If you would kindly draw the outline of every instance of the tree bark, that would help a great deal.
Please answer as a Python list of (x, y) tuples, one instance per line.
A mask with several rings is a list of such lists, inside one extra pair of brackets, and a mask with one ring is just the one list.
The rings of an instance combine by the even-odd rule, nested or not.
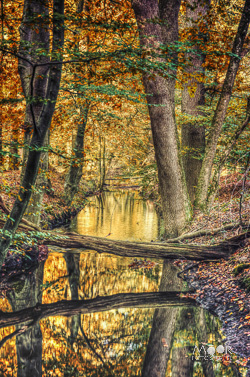
[(18, 139), (19, 133), (17, 128), (13, 128), (11, 131), (11, 142), (9, 160), (9, 169), (12, 170), (17, 170), (19, 169), (19, 165), (18, 148)]
[[(189, 0), (186, 5), (186, 18), (185, 29), (191, 37), (186, 39), (191, 43), (192, 52), (186, 53), (185, 56), (186, 65), (185, 72), (188, 78), (184, 84), (182, 96), (182, 112), (191, 116), (196, 116), (204, 114), (198, 107), (205, 104), (204, 71), (203, 65), (205, 61), (205, 55), (200, 46), (205, 44), (207, 36), (200, 29), (200, 25), (209, 8), (209, 2), (201, 2), (197, 0)], [(198, 121), (192, 120), (182, 125), (182, 144), (183, 162), (188, 192), (192, 205), (195, 199), (195, 193), (202, 164), (202, 157), (205, 150), (205, 126)]]
[[(149, 112), (158, 171), (160, 192), (161, 196), (166, 233), (169, 236), (175, 237), (179, 235), (185, 226), (191, 215), (191, 208), (187, 193), (179, 148), (179, 144), (175, 119), (174, 86), (175, 88), (175, 69), (173, 69), (173, 62), (175, 55), (173, 44), (177, 41), (178, 31), (178, 15), (180, 4), (180, 0), (162, 1), (159, 4), (157, 0), (134, 0), (132, 4), (137, 22), (139, 31), (140, 42), (142, 53), (147, 56), (150, 52), (150, 65), (154, 65), (154, 71), (143, 73), (143, 81), (147, 98)], [(164, 45), (171, 51), (164, 58), (160, 49)], [(159, 23), (160, 17), (164, 17), (163, 21), (164, 27)], [(170, 68), (166, 70), (166, 59)], [(160, 67), (164, 64), (164, 70)]]
[[(48, 187), (48, 168), (49, 164), (48, 155), (48, 151), (43, 151), (41, 154), (38, 173), (35, 185), (32, 191), (32, 194), (29, 203), (25, 212), (24, 217), (31, 223), (39, 227), (40, 223), (41, 213), (41, 207), (44, 194)], [(45, 139), (43, 144), (44, 148), (49, 146), (49, 130), (46, 134)]]
[(106, 173), (106, 154), (105, 141), (105, 137), (103, 137), (99, 136), (99, 162), (98, 160), (99, 166), (99, 181), (98, 190), (102, 191), (105, 183)]
[[(49, 34), (49, 24), (42, 18), (37, 16), (42, 14), (49, 19), (49, 9), (46, 5), (46, 1), (40, 1), (32, 3), (32, 1), (26, 1), (24, 5), (23, 18), (20, 30), (20, 47), (19, 51), (23, 58), (28, 59), (34, 63), (47, 63), (50, 61), (49, 56), (50, 49)], [(48, 66), (44, 65), (36, 67), (36, 74), (34, 78), (34, 67), (25, 60), (19, 58), (19, 63), (18, 67), (24, 93), (26, 100), (26, 107), (24, 127), (24, 147), (22, 177), (23, 177), (30, 147), (31, 135), (31, 129), (38, 123), (44, 104), (48, 87)], [(39, 226), (40, 222), (40, 209), (44, 193), (47, 186), (48, 158), (48, 151), (43, 151), (41, 155), (37, 179), (33, 189), (29, 204), (24, 216), (29, 221)], [(48, 146), (49, 140), (49, 133), (47, 132), (45, 137), (44, 146)], [(43, 50), (43, 54), (37, 52), (38, 47)], [(37, 28), (34, 28), (34, 16)]]
[[(36, 68), (36, 77), (32, 80), (34, 69), (33, 65), (28, 62), (30, 61), (33, 63), (45, 63), (50, 61), (48, 54), (50, 49), (49, 34), (49, 25), (44, 21), (43, 17), (36, 17), (42, 13), (48, 20), (49, 14), (49, 8), (44, 4), (47, 2), (27, 0), (24, 3), (22, 23), (19, 30), (20, 32), (20, 41), (19, 54), (26, 59), (19, 59), (18, 64), (18, 69), (26, 102), (25, 119), (22, 127), (24, 131), (23, 165), (21, 175), (23, 178), (25, 171), (25, 167), (27, 162), (31, 139), (31, 135), (34, 124), (32, 123), (37, 123), (42, 110), (47, 89), (48, 81), (48, 65), (40, 66)], [(38, 47), (46, 52), (44, 55), (37, 52)], [(34, 26), (34, 21), (36, 24), (36, 29)]]
[(197, 238), (199, 237), (211, 235), (214, 235), (220, 232), (232, 229), (234, 228), (235, 229), (240, 225), (239, 221), (238, 223), (231, 223), (218, 228), (214, 228), (210, 230), (209, 229), (205, 230), (203, 229), (189, 233), (184, 234), (181, 236), (177, 238), (165, 240), (167, 241), (164, 242), (169, 243), (174, 243), (189, 239)]
[[(56, 60), (57, 63), (48, 65), (46, 61), (42, 67), (46, 67), (46, 74), (40, 78), (36, 71), (41, 65), (28, 59), (24, 58), (25, 63), (29, 62), (32, 67), (32, 79), (25, 75), (21, 75), (25, 85), (30, 82), (30, 90), (31, 98), (34, 98), (34, 94), (38, 97), (40, 90), (40, 85), (47, 85), (46, 97), (42, 97), (42, 112), (40, 109), (41, 104), (39, 99), (35, 96), (34, 103), (29, 104), (32, 115), (33, 127), (34, 130), (30, 146), (30, 149), (25, 172), (22, 180), (21, 185), (10, 215), (4, 226), (2, 237), (0, 243), (0, 268), (2, 265), (12, 238), (21, 220), (29, 202), (32, 192), (32, 188), (35, 184), (36, 179), (38, 172), (40, 157), (45, 136), (49, 128), (53, 114), (60, 84), (61, 74), (61, 64)], [(54, 0), (53, 7), (53, 31), (52, 54), (52, 64), (56, 56), (60, 55), (64, 40), (64, 2), (60, 0)], [(25, 0), (24, 12), (28, 12), (29, 16), (34, 16), (36, 12), (38, 2), (31, 0)], [(47, 5), (45, 2), (38, 3), (42, 6), (42, 13), (48, 12)], [(39, 111), (40, 116), (37, 123), (36, 111)], [(59, 14), (63, 17), (58, 17)]]
[(211, 246), (197, 245), (180, 245), (163, 243), (139, 242), (131, 242), (112, 240), (106, 238), (85, 236), (74, 233), (65, 233), (62, 238), (59, 238), (58, 234), (50, 232), (47, 237), (40, 241), (41, 244), (60, 247), (61, 248), (94, 250), (100, 253), (106, 253), (126, 257), (139, 257), (146, 258), (169, 259), (175, 260), (178, 259), (183, 259), (200, 261), (205, 260), (212, 260), (224, 258), (227, 258), (240, 247), (241, 243), (250, 235), (250, 231), (235, 237), (233, 237), (219, 244)]
[(235, 80), (239, 67), (244, 43), (248, 30), (250, 19), (250, 0), (246, 0), (236, 35), (234, 41), (230, 61), (220, 97), (215, 112), (212, 123), (212, 128), (208, 138), (204, 157), (198, 183), (195, 204), (201, 208), (205, 208), (207, 199), (213, 163), (216, 151), (218, 141), (226, 114), (226, 113), (231, 96)]

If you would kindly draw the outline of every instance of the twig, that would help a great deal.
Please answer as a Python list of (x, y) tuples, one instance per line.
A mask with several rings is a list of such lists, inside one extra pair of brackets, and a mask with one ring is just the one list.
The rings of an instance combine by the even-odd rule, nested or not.
[(105, 369), (109, 369), (108, 368), (105, 362), (101, 356), (99, 355), (91, 344), (90, 341), (84, 331), (81, 324), (80, 325), (80, 329), (85, 340), (87, 344), (87, 345), (89, 348), (102, 363)]

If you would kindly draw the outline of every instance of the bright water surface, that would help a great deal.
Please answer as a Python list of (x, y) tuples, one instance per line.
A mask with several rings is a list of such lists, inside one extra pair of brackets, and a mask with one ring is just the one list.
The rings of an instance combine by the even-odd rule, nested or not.
[[(222, 354), (215, 353), (211, 359), (206, 352), (209, 346), (216, 347), (223, 344), (219, 321), (205, 310), (195, 307), (167, 307), (159, 309), (148, 308), (140, 309), (127, 309), (122, 301), (118, 309), (103, 311), (95, 307), (92, 313), (71, 315), (71, 311), (67, 317), (57, 316), (57, 308), (53, 311), (54, 316), (45, 318), (36, 323), (24, 333), (7, 341), (0, 350), (0, 376), (36, 377), (45, 376), (101, 376), (188, 377), (228, 377), (239, 376), (237, 366), (223, 363)], [(15, 311), (34, 306), (40, 301), (44, 304), (55, 303), (62, 300), (92, 299), (96, 297), (125, 293), (158, 292), (162, 271), (162, 263), (158, 261), (152, 269), (134, 269), (128, 266), (134, 261), (130, 259), (98, 254), (94, 252), (68, 252), (63, 251), (51, 253), (44, 267), (40, 266), (39, 270), (24, 281), (17, 284), (14, 293), (7, 299), (1, 299), (1, 307), (3, 311)], [(146, 241), (157, 240), (160, 224), (152, 203), (142, 201), (137, 193), (125, 192), (111, 192), (92, 199), (77, 217), (72, 226), (74, 230), (81, 234), (93, 235), (123, 240)], [(170, 277), (160, 284), (167, 290), (174, 290), (182, 284), (177, 278), (174, 268), (170, 265), (164, 265), (164, 276)], [(15, 330), (14, 326), (0, 329), (1, 339)], [(244, 376), (246, 371), (241, 370)]]

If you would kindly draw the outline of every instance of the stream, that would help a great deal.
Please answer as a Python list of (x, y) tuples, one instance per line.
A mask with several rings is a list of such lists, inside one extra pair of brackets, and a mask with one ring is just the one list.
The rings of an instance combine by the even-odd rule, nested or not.
[[(109, 310), (94, 306), (86, 314), (71, 313), (66, 316), (56, 315), (56, 309), (50, 316), (33, 323), (29, 328), (22, 332), (24, 324), (0, 329), (0, 340), (19, 329), (20, 334), (7, 340), (0, 349), (0, 377), (16, 376), (21, 377), (60, 376), (64, 377), (97, 376), (190, 377), (223, 377), (246, 376), (247, 371), (237, 364), (237, 356), (232, 353), (222, 333), (220, 320), (199, 306), (163, 306), (156, 309), (148, 304), (143, 307), (127, 308), (123, 301), (123, 295), (116, 308)], [(17, 282), (14, 290), (1, 300), (1, 310), (5, 312), (18, 311), (41, 303), (46, 304), (56, 303), (61, 300), (86, 300), (118, 294), (182, 290), (189, 291), (187, 284), (177, 277), (177, 269), (173, 264), (156, 261), (145, 261), (99, 254), (93, 251), (54, 250), (50, 252), (48, 259), (33, 273), (24, 280)], [(104, 237), (119, 240), (144, 241), (156, 240), (160, 234), (161, 222), (151, 202), (142, 200), (137, 192), (106, 192), (91, 199), (85, 207), (72, 222), (71, 229), (81, 234)]]

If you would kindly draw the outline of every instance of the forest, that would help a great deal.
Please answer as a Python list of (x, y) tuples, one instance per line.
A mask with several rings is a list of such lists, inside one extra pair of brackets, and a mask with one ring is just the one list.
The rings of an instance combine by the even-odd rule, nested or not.
[[(182, 376), (250, 376), (249, 328), (250, 324), (250, 233), (249, 229), (250, 113), (250, 0), (1, 0), (0, 72), (1, 80), (0, 103), (0, 304), (0, 376)], [(202, 351), (211, 357), (199, 361)], [(114, 334), (106, 329), (111, 323)]]

